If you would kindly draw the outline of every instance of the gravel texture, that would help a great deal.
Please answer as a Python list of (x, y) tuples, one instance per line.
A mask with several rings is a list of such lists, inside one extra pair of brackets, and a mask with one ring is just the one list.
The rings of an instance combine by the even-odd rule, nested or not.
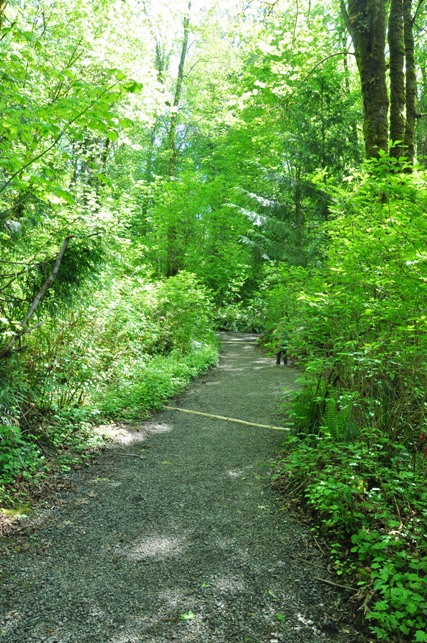
[[(277, 455), (284, 433), (165, 410), (148, 423), (111, 429), (112, 442), (91, 467), (68, 475), (73, 490), (64, 491), (60, 501), (31, 517), (32, 531), (8, 550), (0, 599), (0, 640), (15, 643), (33, 642), (66, 643), (196, 642), (309, 643), (314, 641), (348, 643), (368, 640), (352, 623), (346, 597), (319, 579), (332, 580), (307, 527), (282, 508), (280, 495), (272, 489), (267, 463)], [(223, 334), (220, 366), (197, 380), (176, 404), (188, 409), (229, 416), (260, 423), (281, 424), (276, 407), (282, 390), (295, 386), (296, 371), (264, 357), (255, 346), (255, 338), (246, 334)]]

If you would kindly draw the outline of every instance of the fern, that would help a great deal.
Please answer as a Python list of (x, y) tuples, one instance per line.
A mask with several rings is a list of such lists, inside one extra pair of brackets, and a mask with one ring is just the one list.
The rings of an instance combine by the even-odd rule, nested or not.
[(338, 441), (351, 439), (354, 435), (355, 426), (351, 419), (353, 403), (351, 396), (345, 394), (335, 398), (335, 392), (329, 392), (329, 396), (325, 399), (324, 414), (322, 419), (321, 430)]

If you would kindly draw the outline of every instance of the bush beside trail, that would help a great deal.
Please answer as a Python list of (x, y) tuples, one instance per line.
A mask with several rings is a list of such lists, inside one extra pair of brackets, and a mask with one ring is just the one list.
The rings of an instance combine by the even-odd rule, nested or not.
[(154, 282), (147, 278), (104, 278), (104, 287), (93, 292), (90, 307), (74, 308), (41, 327), (31, 338), (28, 350), (1, 364), (0, 425), (1, 452), (0, 457), (0, 500), (2, 504), (13, 504), (19, 500), (22, 483), (40, 482), (55, 471), (63, 471), (85, 458), (98, 439), (91, 427), (107, 419), (124, 420), (145, 419), (151, 410), (160, 408), (166, 399), (183, 390), (192, 378), (217, 362), (218, 351), (212, 323), (212, 307), (207, 293), (190, 273), (182, 273), (165, 281)]
[(282, 486), (305, 503), (322, 534), (332, 543), (332, 561), (339, 574), (352, 576), (362, 606), (379, 640), (427, 642), (427, 550), (425, 536), (427, 529), (426, 457), (427, 453), (427, 368), (426, 263), (423, 249), (426, 232), (427, 185), (425, 171), (410, 175), (389, 165), (394, 161), (385, 157), (369, 163), (365, 172), (353, 178), (349, 189), (329, 187), (334, 200), (324, 231), (329, 240), (328, 255), (321, 264), (309, 267), (279, 265), (268, 268), (261, 294), (264, 318), (262, 344), (274, 354), (278, 337), (287, 333), (289, 357), (303, 369), (300, 391), (284, 401), (295, 430), (287, 442), (276, 472)]

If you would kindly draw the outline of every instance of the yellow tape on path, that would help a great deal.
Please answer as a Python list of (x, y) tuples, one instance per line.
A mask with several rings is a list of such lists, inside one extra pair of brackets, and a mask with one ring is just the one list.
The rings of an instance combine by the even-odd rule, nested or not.
[(223, 416), (211, 414), (186, 409), (178, 407), (166, 406), (165, 405), (164, 409), (170, 410), (212, 418), (234, 423), (263, 428), (266, 428), (272, 430), (288, 432), (291, 430), (289, 427), (280, 427), (269, 425), (255, 423), (244, 421), (239, 419), (231, 418)]

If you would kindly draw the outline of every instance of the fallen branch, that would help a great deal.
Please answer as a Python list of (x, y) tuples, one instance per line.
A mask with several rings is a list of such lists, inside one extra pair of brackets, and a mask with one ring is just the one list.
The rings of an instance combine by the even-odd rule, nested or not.
[(205, 413), (202, 412), (185, 409), (178, 407), (165, 406), (166, 409), (169, 410), (179, 411), (184, 413), (197, 415), (212, 418), (234, 423), (237, 423), (250, 426), (265, 428), (272, 430), (283, 431), (287, 432), (291, 430), (290, 428), (286, 427), (280, 427), (250, 422), (218, 415)]
[(313, 538), (315, 543), (321, 552), (323, 556), (324, 554), (325, 556), (325, 552), (324, 551), (318, 542), (314, 535), (313, 534)]
[(66, 237), (62, 245), (51, 274), (43, 285), (39, 292), (36, 296), (22, 324), (22, 328), (25, 328), (29, 320), (34, 313), (40, 303), (44, 297), (47, 291), (53, 284), (59, 271), (60, 266), (62, 262), (65, 252), (71, 239), (75, 235), (71, 235)]
[(328, 584), (335, 587), (349, 590), (356, 593), (358, 590), (352, 587), (345, 585), (336, 583), (326, 579), (323, 579), (319, 577), (314, 577), (315, 580)]

